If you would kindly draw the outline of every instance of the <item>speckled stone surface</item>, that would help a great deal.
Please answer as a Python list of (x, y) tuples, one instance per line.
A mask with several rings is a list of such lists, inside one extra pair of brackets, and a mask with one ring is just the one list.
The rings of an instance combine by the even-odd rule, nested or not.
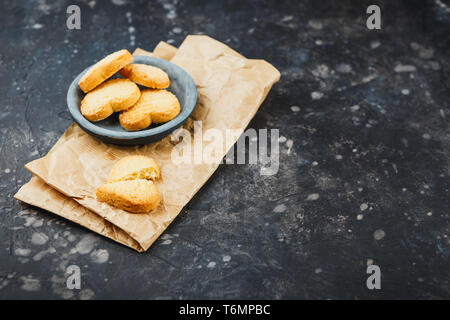
[[(77, 299), (114, 298), (266, 298), (374, 299), (379, 298), (449, 298), (450, 243), (449, 210), (449, 133), (448, 128), (450, 77), (450, 4), (447, 0), (411, 1), (223, 1), (156, 2), (115, 0), (111, 1), (41, 1), (1, 1), (0, 94), (0, 298), (54, 298)], [(46, 154), (72, 121), (66, 107), (66, 90), (74, 76), (101, 57), (118, 49), (139, 47), (150, 50), (162, 39), (178, 46), (186, 34), (207, 34), (227, 44), (247, 57), (266, 59), (282, 71), (282, 80), (275, 85), (249, 127), (280, 129), (280, 171), (274, 176), (260, 176), (260, 165), (222, 165), (163, 235), (146, 253), (140, 254), (46, 212), (18, 202), (11, 197), (31, 176), (23, 167), (25, 163)], [(381, 6), (382, 30), (366, 29), (366, 7), (375, 3)], [(77, 3), (81, 9), (81, 30), (67, 30), (66, 25), (66, 7)], [(380, 265), (382, 275), (381, 290), (367, 290), (367, 264)], [(81, 268), (81, 290), (67, 290), (65, 268), (74, 264)]]

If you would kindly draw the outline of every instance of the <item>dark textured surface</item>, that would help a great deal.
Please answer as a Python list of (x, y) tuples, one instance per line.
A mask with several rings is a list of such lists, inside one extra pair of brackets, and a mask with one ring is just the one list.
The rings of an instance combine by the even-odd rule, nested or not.
[[(448, 1), (191, 1), (178, 3), (116, 0), (98, 1), (1, 1), (0, 8), (2, 46), (0, 50), (0, 153), (0, 298), (327, 298), (334, 299), (391, 298), (449, 298), (449, 139), (450, 5)], [(11, 197), (31, 176), (22, 166), (29, 161), (45, 155), (71, 122), (65, 102), (67, 88), (74, 76), (101, 57), (118, 49), (140, 47), (150, 50), (162, 39), (177, 45), (188, 34), (204, 33), (224, 42), (248, 57), (266, 59), (282, 71), (282, 79), (273, 89), (250, 125), (251, 129), (278, 128), (281, 136), (279, 173), (274, 176), (260, 176), (260, 165), (222, 165), (159, 240), (145, 254), (139, 254), (44, 211), (17, 202)], [(382, 30), (370, 31), (365, 27), (366, 7), (374, 2), (382, 6)], [(382, 268), (382, 290), (371, 291), (366, 288), (366, 265), (373, 262)], [(70, 264), (81, 266), (82, 290), (65, 290), (65, 267)], [(66, 29), (66, 9), (69, 4), (79, 4), (82, 15), (81, 31)]]

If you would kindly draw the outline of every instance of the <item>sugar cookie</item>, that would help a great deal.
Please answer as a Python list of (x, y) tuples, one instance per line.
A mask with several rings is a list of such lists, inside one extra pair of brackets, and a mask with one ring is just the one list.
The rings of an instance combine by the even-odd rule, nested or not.
[(134, 155), (132, 156), (128, 156), (123, 158), (116, 163), (111, 170), (108, 180), (108, 182), (113, 182), (118, 181), (140, 179), (154, 180), (160, 177), (160, 170), (158, 166), (154, 160), (148, 157), (140, 155)]
[(120, 74), (125, 78), (127, 78), (143, 86), (150, 87), (148, 88), (163, 89), (169, 87), (170, 83), (168, 74), (161, 69), (153, 66), (142, 64), (130, 64), (120, 69)]
[(99, 61), (88, 70), (82, 77), (79, 81), (78, 84), (82, 91), (86, 93), (90, 91), (99, 85), (121, 69), (125, 66), (131, 63), (133, 60), (132, 56), (128, 50), (123, 49), (107, 56)]
[(100, 85), (100, 86), (86, 94), (83, 100), (82, 99), (80, 110), (83, 116), (90, 121), (99, 121), (104, 119), (111, 115), (112, 113), (128, 109), (132, 106), (139, 100), (141, 94), (137, 85), (133, 82), (127, 79), (112, 79)]
[(125, 130), (134, 131), (143, 129), (149, 126), (152, 122), (157, 123), (161, 123), (169, 121), (176, 117), (180, 112), (180, 105), (176, 96), (167, 90), (160, 90), (146, 89), (141, 92), (141, 97), (135, 105), (129, 109), (122, 112), (119, 116), (119, 120), (121, 125)]
[(98, 188), (96, 194), (98, 200), (127, 211), (135, 213), (143, 213), (151, 211), (158, 206), (160, 199), (159, 193), (153, 182), (145, 179), (137, 179), (135, 180), (128, 180), (106, 183)]

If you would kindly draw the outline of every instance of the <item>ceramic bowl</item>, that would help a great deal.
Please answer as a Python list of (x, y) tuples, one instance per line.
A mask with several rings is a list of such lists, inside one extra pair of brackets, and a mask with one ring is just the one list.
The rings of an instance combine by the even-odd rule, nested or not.
[[(68, 90), (67, 97), (67, 104), (71, 115), (76, 123), (87, 133), (107, 143), (123, 145), (138, 145), (145, 144), (159, 140), (165, 137), (183, 124), (188, 118), (194, 109), (197, 99), (197, 92), (195, 84), (191, 77), (182, 69), (174, 64), (158, 58), (143, 56), (133, 56), (133, 63), (145, 64), (157, 67), (165, 71), (169, 76), (171, 84), (167, 90), (175, 94), (179, 101), (181, 110), (179, 115), (170, 121), (162, 124), (153, 124), (149, 127), (140, 131), (128, 132), (121, 127), (118, 117), (118, 113), (115, 113), (109, 117), (99, 122), (90, 122), (80, 113), (80, 103), (86, 94), (78, 87), (78, 81), (89, 68), (85, 70), (76, 77), (71, 84)], [(144, 87), (139, 88), (144, 89)]]

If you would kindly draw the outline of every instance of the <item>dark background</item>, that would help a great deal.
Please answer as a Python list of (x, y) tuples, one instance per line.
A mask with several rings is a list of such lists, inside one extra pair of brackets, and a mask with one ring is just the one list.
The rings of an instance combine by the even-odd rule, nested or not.
[[(71, 1), (1, 1), (0, 98), (0, 298), (62, 298), (217, 299), (221, 298), (272, 299), (420, 299), (449, 299), (449, 167), (450, 1), (177, 1)], [(105, 55), (122, 48), (152, 50), (161, 39), (179, 47), (186, 34), (207, 34), (250, 58), (266, 59), (283, 73), (249, 126), (255, 129), (278, 129), (287, 142), (280, 143), (280, 170), (276, 176), (260, 176), (260, 165), (222, 165), (156, 243), (146, 253), (140, 254), (49, 213), (18, 202), (11, 197), (31, 176), (22, 166), (29, 161), (45, 155), (72, 121), (66, 107), (66, 90), (76, 74)], [(82, 290), (65, 290), (65, 269), (70, 263), (80, 266), (82, 273)], [(373, 263), (381, 267), (382, 289), (369, 291), (366, 286), (366, 266)], [(371, 3), (381, 6), (382, 30), (366, 29), (366, 9)], [(75, 3), (81, 7), (81, 30), (67, 30), (66, 25), (66, 7)], [(107, 250), (108, 262), (94, 263), (98, 251)], [(36, 233), (49, 239), (42, 245), (32, 244)], [(319, 100), (311, 97), (315, 90), (323, 95)], [(310, 194), (319, 194), (318, 200), (307, 200)]]

